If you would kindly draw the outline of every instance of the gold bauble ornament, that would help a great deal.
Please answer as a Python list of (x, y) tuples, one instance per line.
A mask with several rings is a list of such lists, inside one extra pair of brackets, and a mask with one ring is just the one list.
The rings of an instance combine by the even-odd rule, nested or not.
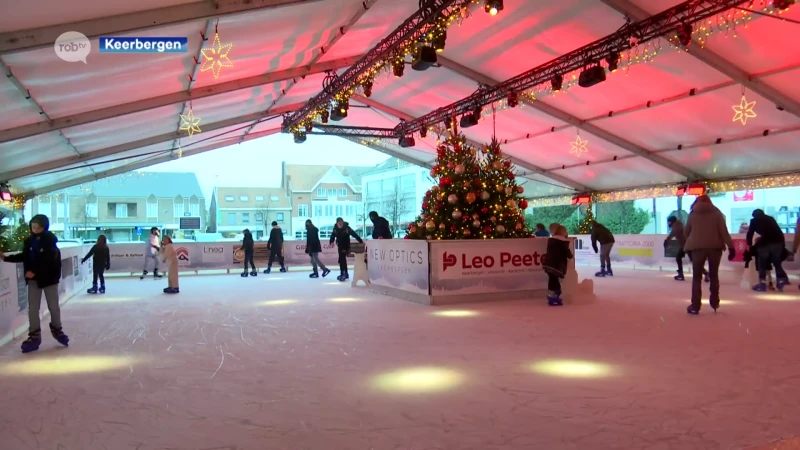
[(517, 205), (515, 200), (513, 199), (508, 199), (506, 203), (507, 207), (511, 208), (512, 209), (516, 209), (516, 207)]
[(442, 230), (446, 229), (445, 228), (445, 224), (444, 223), (440, 223), (439, 225), (439, 229)]
[(496, 192), (500, 193), (504, 191), (504, 187), (501, 185), (499, 184), (495, 186)]
[(471, 231), (468, 229), (464, 229), (463, 232), (463, 236), (467, 237), (471, 235)]
[(431, 220), (429, 220), (429, 221), (425, 223), (425, 226), (428, 231), (432, 231), (436, 228), (436, 224)]
[(472, 226), (476, 228), (479, 228), (481, 224), (480, 220), (477, 220), (477, 219), (472, 222)]
[(475, 202), (476, 201), (476, 197), (474, 193), (470, 192), (466, 194), (465, 198), (468, 204), (471, 204)]
[(487, 201), (491, 196), (491, 195), (487, 190), (486, 192), (485, 190), (481, 192), (481, 198), (483, 201)]
[(523, 227), (522, 223), (520, 223), (518, 222), (515, 226), (515, 230), (518, 231), (522, 231)]
[(512, 195), (512, 194), (514, 190), (512, 187), (509, 186), (505, 188), (505, 194), (508, 195)]
[(499, 160), (497, 160), (492, 163), (492, 168), (496, 170), (500, 170), (503, 169), (503, 162)]
[(455, 194), (450, 194), (447, 198), (448, 203), (452, 204), (456, 204), (458, 201), (458, 196)]
[(494, 216), (492, 216), (488, 219), (493, 223), (495, 223), (497, 220), (498, 219)]
[(501, 224), (502, 225), (497, 225), (496, 230), (498, 234), (504, 234), (506, 230), (504, 226)]
[(465, 171), (465, 167), (463, 164), (460, 164), (456, 165), (454, 170), (457, 175), (462, 175)]
[(475, 212), (472, 216), (473, 220), (479, 220), (480, 218), (480, 216), (476, 213)]
[(458, 220), (460, 220), (462, 216), (462, 212), (458, 210), (456, 210), (452, 212), (452, 215), (453, 219)]
[(524, 192), (524, 188), (521, 186), (517, 186), (517, 192), (521, 194)]

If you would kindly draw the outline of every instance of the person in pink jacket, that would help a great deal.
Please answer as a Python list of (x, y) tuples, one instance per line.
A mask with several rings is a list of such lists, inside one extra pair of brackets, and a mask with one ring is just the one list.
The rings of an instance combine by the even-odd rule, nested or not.
[(161, 259), (168, 267), (168, 287), (164, 289), (164, 293), (174, 294), (179, 293), (178, 270), (178, 258), (171, 239), (169, 236), (164, 236), (161, 245)]

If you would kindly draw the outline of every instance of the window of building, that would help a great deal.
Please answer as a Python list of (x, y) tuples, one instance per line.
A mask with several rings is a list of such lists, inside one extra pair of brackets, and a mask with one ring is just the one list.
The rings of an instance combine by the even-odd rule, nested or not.
[(65, 212), (65, 205), (62, 201), (58, 201), (57, 203), (56, 214), (56, 220), (66, 217)]
[(278, 202), (280, 200), (278, 196), (271, 196), (270, 200), (273, 202)]
[(128, 204), (124, 203), (117, 203), (115, 207), (115, 217), (118, 218), (127, 218), (128, 216)]
[(322, 205), (314, 205), (314, 216), (317, 217), (323, 216), (323, 209)]
[(190, 212), (191, 216), (195, 217), (199, 217), (200, 213), (199, 204), (197, 203), (192, 203), (190, 206)]
[(245, 195), (241, 195), (239, 198), (240, 201), (243, 202), (249, 202), (249, 196)]
[(298, 205), (298, 216), (301, 217), (308, 217), (308, 205), (304, 204), (300, 204), (302, 205)]
[(339, 190), (339, 196), (344, 197), (346, 197), (348, 193), (347, 189), (345, 188), (343, 188)]
[(177, 200), (174, 204), (174, 217), (178, 218), (184, 216), (184, 212), (185, 210), (183, 201), (178, 202)]
[(158, 218), (158, 203), (157, 199), (154, 195), (150, 195), (147, 200), (146, 209), (147, 218)]
[(97, 218), (98, 216), (98, 206), (95, 199), (93, 203), (90, 199), (85, 205), (85, 217), (88, 218)]
[(327, 190), (327, 196), (330, 197), (336, 197), (337, 195), (337, 189), (333, 188), (331, 188)]
[(317, 189), (317, 196), (320, 197), (325, 197), (326, 195), (326, 191), (324, 188), (321, 188)]
[(343, 205), (336, 205), (336, 209), (335, 207), (337, 217), (338, 216), (343, 216), (344, 212), (344, 208)]
[(245, 224), (249, 224), (250, 222), (250, 213), (242, 213), (242, 223)]
[(280, 212), (276, 214), (276, 221), (280, 223), (282, 223), (284, 220), (284, 213)]
[(255, 213), (255, 221), (258, 223), (263, 223), (264, 221), (264, 217), (263, 213)]
[(52, 213), (50, 199), (49, 197), (44, 197), (39, 200), (38, 209), (37, 213), (40, 214), (51, 215)]
[(346, 208), (346, 214), (347, 216), (351, 216), (355, 215), (355, 209), (353, 205), (347, 205)]
[(228, 213), (227, 216), (227, 223), (230, 225), (235, 225), (236, 223), (236, 213)]
[(226, 197), (225, 195), (225, 201), (228, 202), (234, 202), (235, 200), (235, 196), (231, 195), (227, 195)]
[(333, 205), (325, 205), (325, 216), (329, 216), (327, 217), (333, 216), (334, 212), (333, 207)]
[(260, 195), (256, 195), (255, 197), (255, 201), (259, 202), (263, 202), (265, 199), (265, 197)]

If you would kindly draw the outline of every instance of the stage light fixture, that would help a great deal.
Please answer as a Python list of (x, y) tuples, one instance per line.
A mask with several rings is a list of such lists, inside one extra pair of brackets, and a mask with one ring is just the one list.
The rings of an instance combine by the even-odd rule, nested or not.
[(298, 130), (293, 133), (294, 141), (294, 143), (298, 144), (303, 143), (305, 142), (307, 137), (306, 132), (301, 130)]
[(321, 122), (324, 124), (326, 124), (328, 123), (329, 115), (329, 111), (326, 109), (320, 113), (321, 118)]
[(426, 70), (438, 62), (436, 51), (435, 51), (433, 47), (425, 45), (419, 47), (415, 53), (411, 66), (413, 70), (420, 71)]
[(606, 81), (606, 76), (605, 69), (598, 64), (590, 67), (586, 68), (581, 72), (579, 76), (578, 85), (585, 88), (591, 87), (602, 82)]
[(12, 200), (12, 195), (10, 191), (9, 185), (6, 183), (0, 183), (0, 200), (5, 201), (7, 202)]
[(464, 114), (460, 120), (460, 128), (469, 128), (475, 126), (479, 123), (479, 118), (473, 113)]
[(773, 0), (773, 7), (780, 10), (784, 10), (788, 9), (791, 5), (795, 3), (795, 1), (793, 0)]
[(442, 34), (438, 36), (432, 40), (432, 45), (436, 52), (437, 53), (442, 53), (445, 48), (447, 35), (446, 31), (442, 31)]
[(445, 129), (449, 129), (448, 130), (452, 128), (453, 121), (452, 117), (449, 117), (445, 119), (444, 122)]
[(393, 63), (393, 73), (396, 78), (400, 78), (402, 77), (404, 73), (405, 63), (403, 60), (395, 60)]
[(519, 103), (517, 94), (515, 92), (511, 92), (508, 96), (507, 101), (508, 106), (511, 108), (515, 108)]
[(551, 85), (554, 92), (560, 92), (562, 88), (563, 84), (563, 76), (559, 74), (556, 74), (551, 80)]
[(427, 129), (426, 127), (422, 127), (420, 130), (420, 137), (422, 138), (426, 138), (427, 136)]
[(306, 133), (309, 133), (313, 131), (313, 125), (311, 122), (307, 122), (305, 125), (305, 129)]
[(489, 15), (493, 16), (497, 15), (501, 11), (504, 9), (503, 0), (486, 0), (485, 4), (484, 9)]
[(413, 136), (404, 136), (399, 139), (399, 143), (400, 147), (404, 148), (413, 147), (416, 145), (415, 140)]
[(346, 116), (347, 112), (349, 109), (349, 99), (345, 99), (339, 102), (339, 111)]
[(368, 98), (371, 97), (373, 86), (373, 81), (370, 79), (362, 83), (364, 96)]
[(691, 43), (692, 39), (692, 33), (693, 29), (691, 24), (682, 23), (678, 27), (677, 34), (677, 38), (681, 45), (685, 47)]
[(620, 54), (616, 52), (609, 54), (606, 59), (606, 61), (608, 65), (608, 70), (613, 73), (617, 71), (620, 59)]

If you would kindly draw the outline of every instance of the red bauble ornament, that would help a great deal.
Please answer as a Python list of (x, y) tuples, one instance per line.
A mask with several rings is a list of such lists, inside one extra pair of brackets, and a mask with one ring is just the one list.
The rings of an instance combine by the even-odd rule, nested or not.
[(523, 199), (522, 198), (519, 202), (519, 208), (521, 209), (525, 209), (528, 207), (528, 203), (527, 200)]
[(455, 166), (456, 165), (452, 162), (448, 162), (446, 165), (447, 168), (449, 169), (453, 169)]
[(456, 151), (460, 151), (462, 147), (459, 141), (454, 144), (454, 148)]
[(457, 231), (457, 227), (455, 225), (451, 225), (450, 230), (451, 233), (455, 233)]
[(449, 177), (444, 177), (442, 178), (441, 178), (439, 183), (441, 187), (442, 186), (449, 186), (452, 182), (451, 178)]
[(406, 235), (405, 234), (404, 239), (410, 239), (410, 235)]
[(511, 166), (511, 162), (507, 160), (505, 162), (504, 160), (504, 165), (506, 168), (510, 168)]
[(501, 150), (499, 145), (495, 145), (497, 146), (492, 147), (492, 149), (491, 149), (494, 154), (496, 154), (496, 155), (501, 153)]
[(480, 169), (478, 168), (480, 167), (477, 166), (473, 167), (473, 170), (474, 174), (478, 174)]
[(488, 235), (491, 234), (492, 234), (493, 228), (489, 226), (485, 226), (483, 229), (483, 233)]
[(515, 176), (512, 171), (511, 173), (510, 170), (507, 174), (507, 176), (509, 180), (514, 180), (515, 178)]
[(484, 207), (481, 208), (481, 213), (483, 214), (487, 214), (489, 210), (488, 209), (488, 208), (484, 206)]

